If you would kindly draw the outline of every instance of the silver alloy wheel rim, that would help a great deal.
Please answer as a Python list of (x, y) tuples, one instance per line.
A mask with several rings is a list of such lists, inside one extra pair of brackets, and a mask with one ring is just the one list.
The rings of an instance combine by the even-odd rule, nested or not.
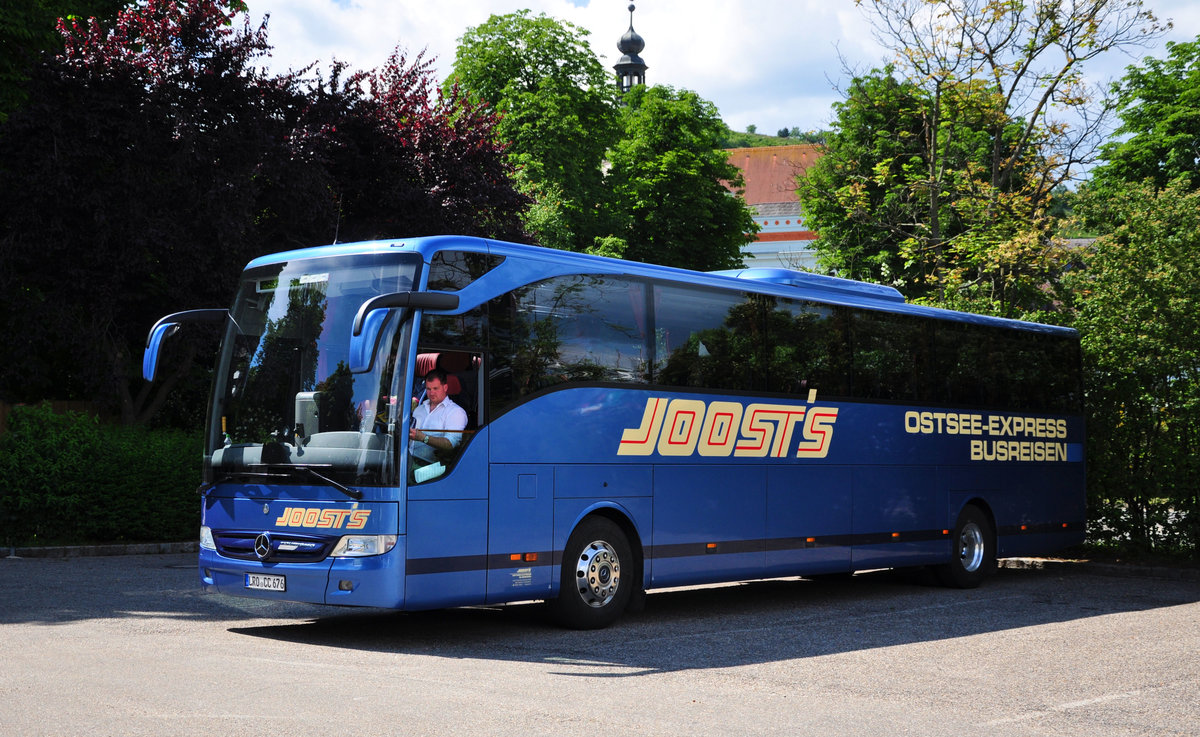
[(968, 572), (974, 572), (980, 569), (983, 562), (985, 551), (984, 535), (980, 527), (974, 522), (968, 522), (961, 530), (959, 538), (959, 556), (963, 569)]
[(620, 573), (620, 561), (614, 548), (606, 541), (598, 540), (586, 545), (577, 561), (576, 574), (579, 593), (585, 603), (593, 608), (600, 608), (612, 601), (619, 587)]

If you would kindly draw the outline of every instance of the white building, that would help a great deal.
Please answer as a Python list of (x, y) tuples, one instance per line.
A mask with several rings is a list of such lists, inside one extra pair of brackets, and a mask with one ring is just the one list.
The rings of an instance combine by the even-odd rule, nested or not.
[(816, 260), (811, 245), (817, 235), (805, 227), (796, 191), (798, 177), (821, 156), (820, 148), (812, 143), (782, 146), (729, 149), (729, 162), (740, 169), (745, 181), (743, 198), (754, 213), (760, 229), (755, 242), (746, 249), (755, 257), (747, 259), (747, 266), (773, 268), (816, 269)]

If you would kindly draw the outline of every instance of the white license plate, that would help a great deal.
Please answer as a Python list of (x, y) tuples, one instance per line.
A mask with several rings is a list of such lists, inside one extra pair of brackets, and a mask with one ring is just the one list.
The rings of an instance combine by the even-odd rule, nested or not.
[(246, 573), (244, 586), (248, 589), (252, 589), (281, 592), (286, 592), (286, 576)]

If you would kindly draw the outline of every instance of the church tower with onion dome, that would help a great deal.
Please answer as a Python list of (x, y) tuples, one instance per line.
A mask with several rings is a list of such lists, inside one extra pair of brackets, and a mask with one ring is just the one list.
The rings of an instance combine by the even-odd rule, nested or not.
[(634, 85), (645, 84), (645, 73), (647, 66), (638, 54), (643, 50), (645, 45), (644, 40), (633, 28), (632, 18), (635, 5), (631, 3), (628, 7), (630, 14), (630, 23), (628, 31), (622, 36), (617, 45), (623, 55), (614, 66), (617, 78), (617, 84), (623, 93), (628, 92)]

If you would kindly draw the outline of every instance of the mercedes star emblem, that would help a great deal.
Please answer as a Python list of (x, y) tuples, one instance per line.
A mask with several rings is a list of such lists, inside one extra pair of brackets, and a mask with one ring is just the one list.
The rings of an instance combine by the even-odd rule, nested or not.
[(266, 533), (262, 533), (257, 536), (254, 543), (254, 550), (257, 557), (261, 560), (266, 560), (270, 554), (272, 549), (270, 536)]

